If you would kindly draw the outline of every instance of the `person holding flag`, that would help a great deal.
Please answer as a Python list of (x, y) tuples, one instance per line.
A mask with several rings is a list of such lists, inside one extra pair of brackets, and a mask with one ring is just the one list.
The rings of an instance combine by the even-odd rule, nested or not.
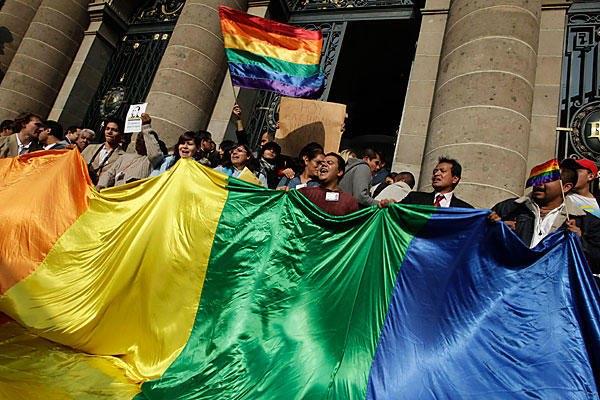
[(564, 229), (574, 233), (580, 238), (583, 250), (594, 273), (600, 273), (600, 219), (584, 211), (573, 202), (568, 195), (577, 182), (577, 171), (571, 168), (560, 167), (557, 160), (553, 159), (533, 168), (525, 187), (532, 187), (532, 191), (523, 197), (504, 200), (494, 206), (490, 219), (494, 221), (504, 221), (530, 249), (536, 247), (547, 235), (559, 229)]

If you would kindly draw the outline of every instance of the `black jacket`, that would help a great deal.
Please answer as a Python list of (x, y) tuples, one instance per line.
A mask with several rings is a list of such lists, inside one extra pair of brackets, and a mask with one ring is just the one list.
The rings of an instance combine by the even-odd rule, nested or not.
[(217, 150), (207, 151), (200, 149), (193, 158), (201, 164), (209, 167), (214, 168), (220, 164), (221, 158)]
[[(400, 202), (403, 204), (410, 204), (429, 205), (433, 206), (435, 192), (411, 192)], [(462, 200), (453, 194), (450, 203), (450, 207), (470, 208), (474, 208), (473, 206)]]
[[(557, 216), (554, 230), (559, 229), (566, 229), (566, 211), (568, 211), (570, 219), (575, 220), (577, 226), (581, 229), (582, 233), (581, 242), (584, 253), (594, 273), (600, 273), (600, 220), (592, 215), (572, 205), (567, 196), (567, 209)], [(527, 195), (523, 197), (505, 200), (497, 204), (492, 208), (504, 221), (516, 221), (515, 232), (528, 247), (531, 244), (534, 232), (535, 220), (535, 215), (527, 205), (527, 201), (531, 201)]]

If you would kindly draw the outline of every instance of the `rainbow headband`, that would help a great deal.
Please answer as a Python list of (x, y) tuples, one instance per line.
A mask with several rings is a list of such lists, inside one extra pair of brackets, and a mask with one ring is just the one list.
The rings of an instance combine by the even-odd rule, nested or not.
[(542, 164), (536, 166), (532, 169), (529, 177), (526, 183), (526, 187), (539, 186), (552, 181), (560, 180), (560, 169), (558, 161), (556, 159), (552, 159)]

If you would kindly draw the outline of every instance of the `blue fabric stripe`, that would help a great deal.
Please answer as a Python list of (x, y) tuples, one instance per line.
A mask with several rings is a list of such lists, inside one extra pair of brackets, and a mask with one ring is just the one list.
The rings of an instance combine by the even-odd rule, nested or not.
[[(454, 211), (440, 211), (428, 223), (423, 232), (413, 239), (401, 268), (369, 376), (367, 399), (597, 399), (600, 380), (600, 295), (582, 253), (577, 236), (560, 231), (548, 237), (535, 251), (527, 248), (505, 225), (488, 223), (485, 218), (453, 220), (452, 229), (448, 229), (448, 219), (456, 217)], [(468, 244), (456, 255), (457, 240)]]
[(229, 69), (232, 76), (255, 80), (259, 80), (280, 82), (288, 86), (300, 88), (310, 88), (314, 90), (320, 89), (324, 83), (324, 76), (320, 74), (308, 77), (299, 77), (275, 72), (255, 65), (245, 64), (230, 63), (229, 64)]

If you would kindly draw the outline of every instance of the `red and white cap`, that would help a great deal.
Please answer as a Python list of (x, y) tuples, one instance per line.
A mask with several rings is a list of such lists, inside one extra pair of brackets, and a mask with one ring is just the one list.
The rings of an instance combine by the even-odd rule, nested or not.
[(575, 159), (567, 158), (561, 162), (561, 166), (568, 168), (575, 169), (588, 169), (596, 178), (598, 175), (598, 168), (594, 161), (587, 159)]

